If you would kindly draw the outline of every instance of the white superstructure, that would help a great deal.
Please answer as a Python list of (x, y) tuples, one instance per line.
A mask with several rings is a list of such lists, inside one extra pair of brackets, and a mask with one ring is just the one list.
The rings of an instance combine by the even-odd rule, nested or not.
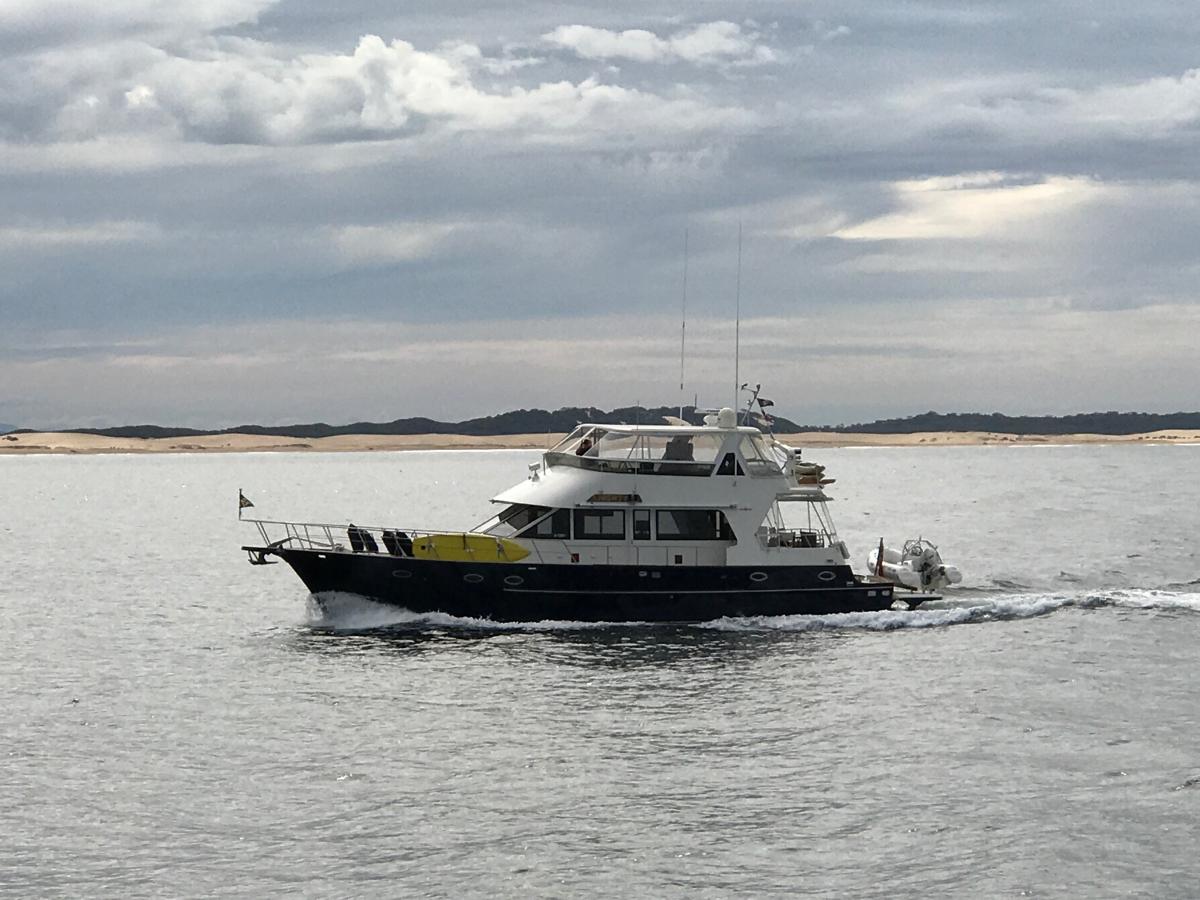
[(705, 426), (581, 425), (531, 467), (528, 479), (493, 498), (506, 507), (499, 514), (473, 530), (517, 542), (539, 562), (655, 566), (845, 566), (850, 555), (836, 534), (820, 479), (811, 477), (811, 467), (802, 467), (798, 478), (798, 454), (753, 427), (738, 427), (732, 410), (726, 409)]

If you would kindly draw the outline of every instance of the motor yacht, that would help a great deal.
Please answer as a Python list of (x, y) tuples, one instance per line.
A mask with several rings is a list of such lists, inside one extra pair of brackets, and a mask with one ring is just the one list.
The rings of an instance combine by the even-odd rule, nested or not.
[(461, 532), (429, 531), (403, 523), (364, 526), (246, 519), (257, 529), (257, 540), (245, 546), (252, 564), (286, 561), (319, 601), (324, 592), (348, 592), (413, 611), (504, 621), (698, 622), (725, 617), (825, 614), (888, 609), (895, 601), (892, 582), (876, 575), (855, 575), (829, 512), (824, 468), (801, 460), (800, 452), (738, 419), (732, 408), (707, 416), (705, 424), (633, 425), (582, 424), (530, 465), (526, 478), (493, 498), (498, 510), (490, 519)]

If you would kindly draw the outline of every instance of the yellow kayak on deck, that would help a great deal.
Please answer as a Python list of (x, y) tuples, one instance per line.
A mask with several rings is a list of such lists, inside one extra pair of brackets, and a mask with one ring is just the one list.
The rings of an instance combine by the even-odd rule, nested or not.
[(469, 533), (427, 535), (413, 539), (412, 552), (413, 557), (445, 561), (488, 563), (511, 562), (519, 561), (529, 555), (530, 551), (514, 541), (483, 534)]

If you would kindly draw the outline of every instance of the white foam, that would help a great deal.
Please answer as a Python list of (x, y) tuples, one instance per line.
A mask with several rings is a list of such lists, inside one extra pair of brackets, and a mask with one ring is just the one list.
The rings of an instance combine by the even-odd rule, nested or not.
[(350, 632), (409, 627), (416, 629), (428, 627), (507, 631), (577, 630), (622, 627), (645, 627), (647, 622), (601, 622), (558, 620), (545, 620), (522, 622), (497, 621), (492, 619), (456, 616), (442, 612), (415, 612), (405, 608), (378, 603), (360, 595), (342, 592), (322, 592), (318, 597), (310, 596), (308, 603), (308, 624), (313, 628)]
[(1103, 598), (1114, 606), (1145, 609), (1187, 609), (1200, 611), (1200, 593), (1182, 593), (1159, 590), (1121, 590)]
[[(816, 615), (725, 617), (692, 626), (703, 629), (743, 632), (766, 631), (815, 631), (854, 630), (879, 631), (931, 628), (963, 624), (1031, 618), (1049, 614), (1064, 607), (1097, 608), (1108, 606), (1138, 609), (1183, 609), (1200, 611), (1200, 593), (1183, 593), (1160, 590), (1122, 590), (1102, 593), (1008, 595), (991, 599), (945, 600), (911, 610), (891, 609), (882, 611)], [(554, 620), (515, 622), (452, 615), (441, 612), (415, 612), (404, 608), (377, 603), (359, 595), (329, 591), (309, 600), (308, 623), (311, 627), (340, 632), (352, 632), (396, 628), (441, 628), (500, 631), (539, 631), (601, 629), (628, 627), (653, 627), (655, 623)]]
[(698, 627), (732, 631), (817, 631), (851, 629), (886, 631), (904, 628), (930, 628), (974, 622), (1026, 618), (1043, 615), (1076, 603), (1075, 599), (1060, 595), (1008, 598), (926, 609), (844, 613), (840, 614), (742, 617), (726, 617), (706, 623)]

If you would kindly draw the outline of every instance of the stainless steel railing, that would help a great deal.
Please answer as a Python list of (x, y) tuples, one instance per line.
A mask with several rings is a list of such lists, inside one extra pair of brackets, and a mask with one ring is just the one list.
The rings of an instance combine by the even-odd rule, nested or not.
[[(344, 524), (293, 522), (278, 520), (242, 519), (256, 527), (264, 547), (288, 547), (336, 552), (348, 551), (399, 556), (413, 556), (412, 545), (414, 541), (438, 535), (462, 536), (468, 532)], [(436, 557), (436, 547), (430, 554)]]

